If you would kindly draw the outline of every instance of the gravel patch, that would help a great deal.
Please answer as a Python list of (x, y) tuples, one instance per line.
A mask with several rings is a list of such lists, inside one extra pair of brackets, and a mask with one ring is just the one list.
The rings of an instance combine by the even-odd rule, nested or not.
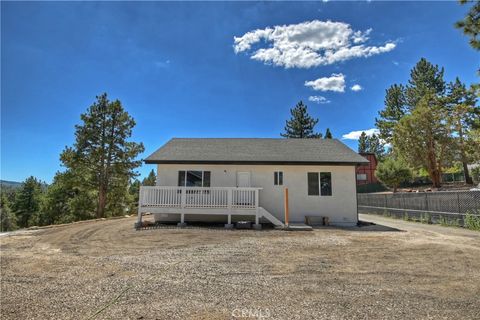
[(1, 319), (220, 319), (243, 318), (308, 319), (480, 319), (480, 233), (451, 232), (449, 227), (430, 226), (425, 230), (412, 223), (400, 221), (380, 221), (402, 231), (377, 231), (373, 228), (343, 229), (316, 229), (312, 232), (258, 231), (227, 231), (215, 229), (160, 229), (133, 231), (133, 218), (110, 221), (101, 221), (15, 234), (0, 239), (1, 261)]

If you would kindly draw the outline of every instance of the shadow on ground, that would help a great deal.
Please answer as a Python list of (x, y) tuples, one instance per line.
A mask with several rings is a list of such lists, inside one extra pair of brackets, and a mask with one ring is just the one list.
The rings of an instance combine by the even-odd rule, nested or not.
[(363, 232), (363, 231), (370, 232), (405, 232), (405, 230), (403, 230), (387, 226), (365, 221), (359, 221), (358, 225), (353, 227), (348, 227), (326, 226), (315, 226), (312, 228), (317, 229), (341, 229), (345, 230)]
[(362, 221), (360, 220), (357, 227), (351, 228), (355, 231), (374, 231), (379, 232), (377, 231), (384, 232), (404, 232), (406, 231), (395, 228), (383, 225), (377, 224), (370, 222)]

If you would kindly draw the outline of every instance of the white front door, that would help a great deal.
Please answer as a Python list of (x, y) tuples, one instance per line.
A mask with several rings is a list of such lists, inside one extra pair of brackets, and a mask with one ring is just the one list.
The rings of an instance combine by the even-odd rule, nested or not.
[(237, 187), (251, 187), (251, 185), (250, 172), (237, 172)]

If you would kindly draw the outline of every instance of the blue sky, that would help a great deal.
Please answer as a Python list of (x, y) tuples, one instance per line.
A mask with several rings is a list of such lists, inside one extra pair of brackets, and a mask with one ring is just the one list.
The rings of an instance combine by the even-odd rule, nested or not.
[[(50, 183), (56, 170), (61, 170), (59, 153), (74, 141), (74, 125), (79, 123), (79, 117), (101, 92), (107, 92), (112, 99), (118, 98), (137, 123), (133, 136), (134, 140), (143, 142), (146, 148), (144, 158), (172, 137), (279, 137), (291, 108), (301, 99), (307, 104), (312, 115), (320, 119), (317, 130), (323, 132), (328, 126), (336, 138), (356, 136), (352, 132), (374, 128), (374, 118), (383, 105), (385, 89), (394, 83), (406, 83), (411, 67), (422, 57), (445, 68), (445, 78), (450, 81), (457, 75), (466, 83), (477, 82), (478, 53), (469, 47), (467, 38), (452, 25), (464, 16), (468, 8), (453, 2), (311, 2), (301, 3), (271, 2), (205, 3), (45, 2), (41, 3), (1, 2), (1, 179), (21, 181), (31, 174)], [(343, 139), (349, 146), (356, 149), (357, 140)], [(145, 164), (139, 171), (144, 174), (154, 167)]]

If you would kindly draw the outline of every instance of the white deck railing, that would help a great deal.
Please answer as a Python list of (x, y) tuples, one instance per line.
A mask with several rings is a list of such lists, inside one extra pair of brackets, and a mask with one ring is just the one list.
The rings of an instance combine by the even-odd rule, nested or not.
[(211, 188), (195, 187), (176, 187), (154, 186), (142, 186), (140, 188), (139, 207), (146, 207), (176, 208), (183, 209), (205, 208), (212, 209), (224, 209), (228, 210), (235, 209), (254, 210), (259, 207), (259, 188), (212, 187)]

